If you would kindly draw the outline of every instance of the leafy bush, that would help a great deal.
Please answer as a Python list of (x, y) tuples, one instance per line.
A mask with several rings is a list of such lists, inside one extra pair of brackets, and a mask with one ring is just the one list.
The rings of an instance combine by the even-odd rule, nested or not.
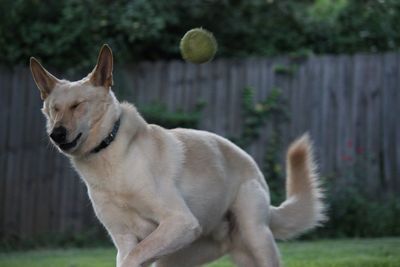
[(267, 98), (260, 102), (255, 103), (254, 96), (254, 90), (249, 87), (245, 87), (242, 93), (242, 103), (243, 129), (239, 137), (229, 137), (232, 141), (242, 148), (246, 148), (259, 138), (262, 129), (268, 121), (272, 122), (273, 126), (277, 126), (282, 122), (288, 120), (288, 114), (285, 108), (285, 101), (282, 96), (280, 89), (276, 88), (273, 88)]
[(241, 135), (237, 137), (230, 137), (232, 141), (243, 148), (246, 148), (256, 141), (267, 124), (271, 125), (271, 131), (268, 140), (262, 168), (263, 173), (268, 183), (273, 203), (280, 203), (284, 198), (284, 175), (280, 155), (284, 149), (282, 145), (282, 139), (281, 126), (289, 120), (289, 115), (287, 109), (287, 104), (282, 94), (281, 90), (273, 87), (267, 98), (260, 102), (255, 102), (254, 97), (254, 92), (252, 88), (247, 87), (243, 90), (242, 97), (242, 105), (243, 127)]
[[(324, 227), (310, 236), (341, 237), (370, 237), (393, 236), (400, 236), (400, 199), (394, 195), (387, 193), (383, 194), (378, 191), (378, 187), (373, 193), (370, 187), (365, 185), (364, 178), (371, 160), (361, 147), (354, 147), (353, 143), (350, 139), (347, 143), (346, 154), (342, 155), (342, 160), (344, 160), (347, 166), (343, 172), (333, 175), (325, 177), (326, 199), (329, 208), (328, 213), (329, 220)], [(354, 156), (346, 155), (355, 149)], [(340, 176), (340, 179), (334, 179)]]
[(49, 66), (67, 68), (86, 68), (94, 61), (101, 43), (109, 43), (115, 50), (118, 63), (146, 60), (180, 58), (178, 45), (180, 39), (186, 31), (194, 27), (202, 26), (214, 32), (219, 44), (219, 57), (265, 56), (302, 51), (321, 53), (353, 53), (359, 51), (382, 51), (398, 49), (400, 45), (400, 2), (396, 0), (306, 0), (302, 1), (292, 0), (235, 0), (213, 1), (195, 0), (189, 1), (127, 0), (117, 1), (95, 0), (49, 0), (44, 2), (37, 0), (2, 0), (0, 4), (0, 9), (5, 11), (0, 18), (0, 62), (8, 64), (26, 64), (31, 55), (39, 56)]
[(294, 73), (297, 69), (297, 65), (295, 65), (293, 64), (288, 66), (280, 64), (278, 64), (274, 66), (273, 69), (275, 73), (285, 75), (293, 75)]
[(89, 229), (79, 232), (71, 230), (63, 233), (44, 233), (28, 238), (22, 238), (18, 236), (4, 238), (0, 240), (0, 251), (22, 250), (39, 248), (52, 247), (61, 247), (65, 248), (70, 247), (87, 247), (110, 246), (112, 243), (105, 229), (99, 224), (93, 226)]
[[(378, 197), (365, 190), (366, 188), (362, 183), (369, 160), (363, 153), (363, 148), (350, 147), (347, 149), (356, 150), (357, 157), (351, 159), (344, 173), (329, 177), (323, 177), (326, 194), (325, 202), (328, 206), (328, 215), (329, 221), (322, 227), (302, 238), (329, 237), (367, 237), (390, 236), (400, 236), (400, 199), (390, 195)], [(280, 204), (285, 199), (284, 184), (284, 174), (281, 156), (285, 149), (282, 144), (282, 138), (281, 126), (291, 118), (286, 110), (287, 104), (279, 89), (274, 88), (264, 101), (254, 102), (254, 91), (250, 88), (244, 88), (242, 99), (243, 133), (239, 136), (230, 139), (241, 147), (246, 148), (258, 139), (264, 126), (268, 124), (271, 130), (268, 140), (262, 170), (270, 188), (271, 199), (274, 204)], [(333, 177), (341, 175), (340, 184)], [(348, 157), (344, 155), (344, 160), (349, 161)], [(348, 146), (352, 146), (352, 142), (348, 142)]]
[(394, 236), (400, 236), (400, 200), (394, 196), (390, 196), (379, 198), (374, 197), (362, 191), (362, 185), (350, 184), (344, 187), (334, 189), (335, 185), (326, 185), (327, 191), (327, 196), (325, 201), (328, 206), (328, 214), (329, 220), (318, 230), (307, 235), (303, 238), (311, 238), (332, 237), (336, 238), (349, 237), (371, 237)]
[(182, 110), (178, 110), (173, 112), (168, 110), (164, 104), (158, 103), (154, 103), (150, 105), (139, 107), (140, 112), (147, 122), (159, 125), (169, 129), (181, 127), (184, 128), (190, 128), (197, 129), (201, 116), (201, 112), (205, 105), (203, 102), (199, 102), (196, 106), (194, 111), (190, 112), (183, 112)]

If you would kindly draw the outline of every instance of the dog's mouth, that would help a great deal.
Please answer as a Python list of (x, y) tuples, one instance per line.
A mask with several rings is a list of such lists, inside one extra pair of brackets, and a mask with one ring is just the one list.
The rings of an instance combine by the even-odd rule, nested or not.
[(64, 151), (70, 150), (70, 149), (74, 148), (77, 144), (78, 141), (82, 135), (82, 133), (79, 133), (77, 136), (72, 142), (60, 144), (58, 145), (60, 149), (62, 149)]

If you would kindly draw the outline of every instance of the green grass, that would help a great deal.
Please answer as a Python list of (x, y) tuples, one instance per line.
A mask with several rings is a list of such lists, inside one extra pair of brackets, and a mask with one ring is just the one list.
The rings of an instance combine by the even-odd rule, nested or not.
[[(395, 267), (400, 267), (400, 238), (387, 238), (383, 239), (365, 239), (343, 240), (307, 241), (287, 242), (279, 244), (284, 262), (284, 266), (289, 267)], [(115, 250), (111, 248), (102, 248), (88, 249), (71, 249), (39, 250), (23, 252), (18, 252), (0, 253), (0, 266), (5, 267), (111, 267), (115, 266)], [(227, 257), (222, 259), (209, 265), (208, 267), (229, 267), (233, 266)]]

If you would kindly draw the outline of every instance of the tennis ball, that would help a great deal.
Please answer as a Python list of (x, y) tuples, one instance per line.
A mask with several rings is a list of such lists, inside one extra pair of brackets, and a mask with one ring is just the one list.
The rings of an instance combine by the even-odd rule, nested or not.
[(180, 42), (180, 49), (182, 57), (187, 61), (199, 64), (207, 62), (212, 60), (217, 50), (217, 43), (212, 33), (202, 28), (194, 28), (186, 33), (183, 37)]

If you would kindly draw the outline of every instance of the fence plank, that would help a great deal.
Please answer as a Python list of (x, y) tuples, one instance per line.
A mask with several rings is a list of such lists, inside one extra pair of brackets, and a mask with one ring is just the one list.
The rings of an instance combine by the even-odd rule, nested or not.
[(0, 70), (1, 75), (0, 76), (0, 93), (2, 97), (0, 99), (0, 180), (0, 239), (6, 235), (6, 219), (7, 213), (6, 213), (8, 202), (7, 195), (6, 195), (8, 176), (7, 177), (8, 170), (8, 159), (9, 155), (8, 142), (9, 137), (8, 134), (8, 128), (10, 121), (10, 100), (12, 91), (8, 87), (11, 79), (10, 74), (10, 70), (5, 67), (1, 67)]
[(400, 103), (396, 103), (396, 99), (395, 95), (398, 90), (398, 80), (397, 59), (390, 54), (386, 54), (383, 59), (385, 63), (384, 66), (384, 83), (382, 103), (383, 107), (383, 111), (381, 115), (383, 120), (382, 127), (383, 133), (382, 137), (383, 145), (382, 162), (383, 160), (384, 179), (389, 190), (394, 190), (395, 178), (399, 179), (399, 174), (395, 174), (395, 155), (394, 150), (397, 145), (394, 132), (394, 128), (398, 120), (397, 114), (394, 113), (395, 107)]

